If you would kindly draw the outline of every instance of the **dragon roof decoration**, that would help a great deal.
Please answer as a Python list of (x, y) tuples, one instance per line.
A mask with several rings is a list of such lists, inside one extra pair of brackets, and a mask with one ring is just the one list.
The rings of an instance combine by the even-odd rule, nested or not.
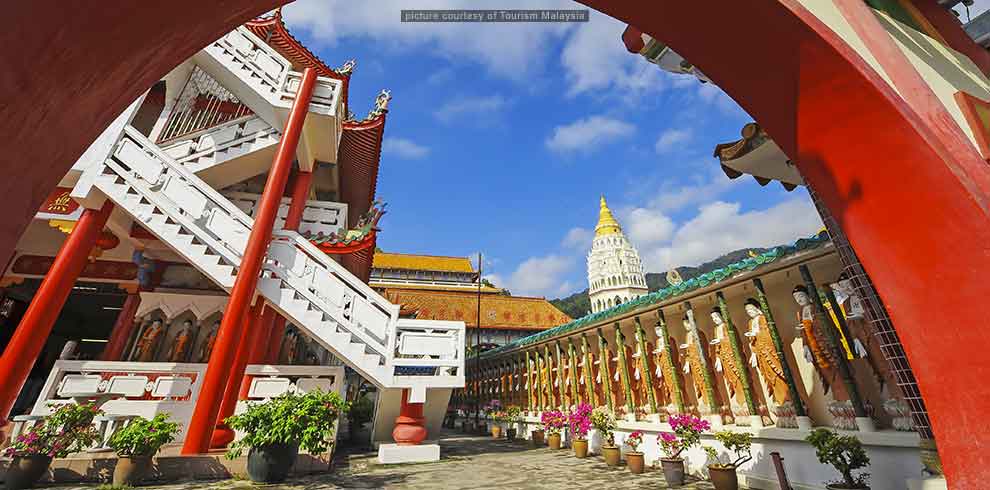
[(375, 242), (376, 235), (379, 230), (377, 226), (380, 219), (385, 213), (385, 203), (375, 200), (368, 211), (360, 216), (355, 226), (349, 229), (342, 228), (337, 231), (326, 234), (321, 232), (314, 234), (309, 232), (302, 235), (327, 254), (346, 254), (372, 247)]

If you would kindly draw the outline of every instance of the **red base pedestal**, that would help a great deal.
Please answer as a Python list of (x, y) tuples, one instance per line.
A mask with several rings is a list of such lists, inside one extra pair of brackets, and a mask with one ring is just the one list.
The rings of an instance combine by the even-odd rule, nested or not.
[(408, 403), (408, 390), (403, 390), (400, 414), (396, 419), (396, 425), (392, 432), (393, 438), (398, 445), (417, 445), (426, 439), (428, 433), (425, 427), (425, 419), (423, 416), (423, 403)]
[(218, 424), (212, 432), (210, 443), (210, 449), (224, 449), (235, 439), (235, 432), (225, 424)]

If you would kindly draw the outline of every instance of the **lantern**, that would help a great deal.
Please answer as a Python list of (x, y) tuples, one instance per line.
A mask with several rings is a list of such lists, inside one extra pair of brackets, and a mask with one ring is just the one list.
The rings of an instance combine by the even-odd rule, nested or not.
[(111, 250), (119, 245), (120, 241), (114, 234), (105, 230), (101, 232), (96, 241), (92, 252), (89, 257), (90, 261), (92, 261), (101, 256), (104, 251)]

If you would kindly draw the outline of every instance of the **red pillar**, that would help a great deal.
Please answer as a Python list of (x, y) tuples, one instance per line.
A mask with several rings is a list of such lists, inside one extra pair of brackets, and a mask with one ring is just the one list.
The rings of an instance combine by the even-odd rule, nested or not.
[[(251, 345), (247, 357), (247, 365), (264, 363), (265, 357), (267, 353), (267, 345), (274, 319), (275, 312), (269, 305), (265, 304), (258, 317), (251, 327), (250, 340)], [(249, 392), (252, 376), (244, 376), (239, 388), (238, 397), (239, 400), (246, 400)]]
[(288, 230), (298, 230), (308, 197), (313, 175), (312, 172), (295, 171), (292, 184), (290, 205), (287, 213), (284, 228)]
[(139, 293), (129, 293), (116, 320), (108, 343), (101, 354), (100, 359), (106, 361), (114, 361), (119, 360), (125, 348), (127, 341), (134, 332), (135, 323), (134, 318), (141, 301)]
[(215, 449), (225, 448), (235, 437), (234, 431), (225, 424), (224, 420), (233, 414), (236, 408), (239, 391), (250, 353), (254, 344), (253, 337), (258, 334), (258, 326), (262, 309), (264, 305), (263, 298), (259, 297), (254, 305), (245, 314), (242, 325), (242, 334), (239, 340), (235, 357), (232, 368), (231, 375), (226, 384), (216, 424), (211, 436), (210, 448)]
[(273, 164), (255, 215), (255, 219), (241, 263), (219, 331), (190, 423), (182, 454), (204, 454), (209, 448), (210, 437), (217, 420), (226, 383), (231, 374), (232, 365), (242, 332), (242, 318), (249, 307), (256, 290), (261, 268), (271, 237), (276, 216), (296, 151), (315, 83), (316, 73), (312, 68), (306, 68), (273, 160)]
[(0, 384), (0, 421), (5, 421), (29, 373), (42, 350), (75, 282), (85, 266), (89, 255), (113, 208), (113, 203), (107, 200), (100, 210), (86, 209), (58, 252), (50, 269), (44, 278), (0, 359), (0, 371), (4, 377)]
[(408, 401), (409, 395), (409, 389), (403, 389), (400, 411), (400, 415), (396, 418), (395, 427), (392, 432), (393, 438), (398, 445), (419, 445), (427, 436), (427, 430), (425, 427), (425, 419), (423, 416), (424, 403), (411, 403)]
[(279, 361), (279, 356), (285, 331), (286, 319), (278, 315), (276, 315), (269, 335), (267, 347), (267, 353), (264, 361), (269, 364), (277, 364)]

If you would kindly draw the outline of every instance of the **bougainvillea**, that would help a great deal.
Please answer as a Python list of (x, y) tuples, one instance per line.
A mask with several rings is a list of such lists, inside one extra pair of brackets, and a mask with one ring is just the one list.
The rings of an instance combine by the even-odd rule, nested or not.
[(549, 434), (559, 434), (564, 427), (567, 421), (563, 413), (558, 410), (550, 410), (542, 413), (541, 420), (545, 430)]
[(707, 421), (689, 414), (670, 415), (669, 423), (674, 433), (665, 432), (660, 434), (658, 440), (661, 450), (665, 453), (668, 458), (674, 459), (678, 458), (683, 451), (695, 445), (700, 444), (700, 436), (702, 432), (710, 429), (710, 423)]
[(591, 421), (592, 425), (599, 433), (606, 446), (614, 446), (614, 431), (616, 427), (616, 420), (614, 415), (610, 409), (605, 406), (601, 406), (594, 409), (591, 414)]
[(626, 437), (624, 444), (628, 446), (632, 452), (638, 452), (638, 448), (642, 443), (643, 437), (643, 433), (640, 431), (635, 431)]
[(79, 452), (91, 446), (100, 436), (92, 425), (93, 418), (102, 413), (94, 404), (66, 404), (62, 405), (48, 404), (52, 411), (45, 419), (17, 437), (4, 451), (4, 455), (8, 457), (41, 456), (63, 458), (72, 453)]
[(587, 403), (581, 402), (575, 408), (568, 416), (570, 429), (573, 437), (578, 440), (585, 440), (591, 428), (591, 421), (590, 417), (592, 412), (591, 406)]

